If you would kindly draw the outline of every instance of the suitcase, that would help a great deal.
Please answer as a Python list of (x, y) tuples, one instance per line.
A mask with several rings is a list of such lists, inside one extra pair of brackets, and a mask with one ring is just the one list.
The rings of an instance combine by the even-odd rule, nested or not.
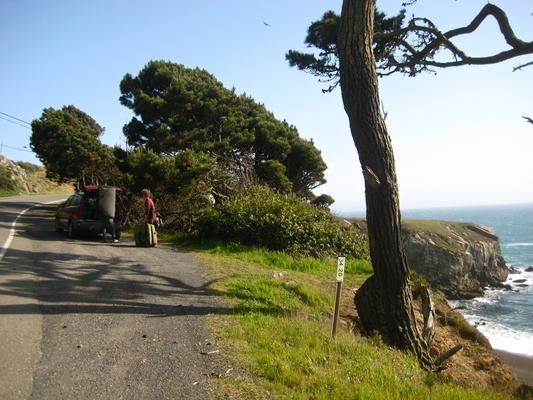
[(134, 231), (135, 245), (138, 247), (155, 247), (157, 244), (157, 234), (154, 224), (142, 223), (137, 225), (136, 226)]

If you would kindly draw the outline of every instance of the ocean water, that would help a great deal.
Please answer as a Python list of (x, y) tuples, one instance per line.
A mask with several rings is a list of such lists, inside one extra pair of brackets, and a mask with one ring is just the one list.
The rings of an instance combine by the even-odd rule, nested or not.
[(507, 351), (518, 354), (533, 356), (533, 272), (525, 272), (526, 267), (533, 266), (533, 204), (519, 205), (492, 206), (406, 210), (402, 210), (402, 218), (417, 219), (427, 219), (471, 222), (490, 226), (494, 228), (499, 238), (502, 254), (508, 266), (517, 268), (521, 273), (509, 275), (507, 283), (511, 285), (512, 290), (487, 290), (484, 296), (470, 300), (455, 301), (450, 303), (454, 307), (465, 307), (460, 310), (469, 322), (476, 325), (481, 332), (489, 339), (493, 348)]

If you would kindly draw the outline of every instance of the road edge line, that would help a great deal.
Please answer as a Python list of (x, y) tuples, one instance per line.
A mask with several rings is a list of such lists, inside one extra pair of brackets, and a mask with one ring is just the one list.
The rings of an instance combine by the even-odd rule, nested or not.
[(34, 205), (25, 209), (18, 214), (11, 224), (10, 232), (0, 251), (0, 262), (1, 262), (6, 253), (10, 246), (14, 238), (16, 233), (15, 229), (18, 221), (25, 213), (34, 208), (46, 205), (58, 203), (65, 200), (57, 200), (55, 201), (39, 204)]

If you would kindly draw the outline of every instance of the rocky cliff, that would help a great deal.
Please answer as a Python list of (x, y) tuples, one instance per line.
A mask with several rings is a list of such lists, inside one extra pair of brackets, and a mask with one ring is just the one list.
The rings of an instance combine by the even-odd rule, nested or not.
[(8, 172), (9, 178), (13, 183), (13, 188), (9, 188), (9, 192), (25, 194), (34, 193), (69, 193), (73, 191), (72, 185), (64, 184), (60, 185), (47, 179), (44, 168), (28, 163), (20, 163), (22, 165), (26, 165), (26, 169), (8, 159), (0, 154), (0, 165), (4, 170)]
[[(509, 273), (504, 260), (501, 255), (499, 241), (495, 231), (489, 227), (470, 223), (418, 220), (402, 220), (402, 235), (409, 265), (413, 269), (428, 280), (432, 287), (440, 291), (449, 299), (463, 299), (481, 296), (485, 287), (502, 287)], [(366, 233), (367, 229), (365, 220), (354, 218), (344, 222), (349, 223)]]
[(485, 287), (500, 287), (506, 279), (509, 272), (501, 253), (498, 237), (493, 229), (485, 226), (468, 223), (464, 223), (440, 221), (403, 221), (402, 227), (404, 243), (409, 264), (413, 269), (425, 277), (435, 289), (442, 291), (448, 299), (470, 298), (482, 295)]

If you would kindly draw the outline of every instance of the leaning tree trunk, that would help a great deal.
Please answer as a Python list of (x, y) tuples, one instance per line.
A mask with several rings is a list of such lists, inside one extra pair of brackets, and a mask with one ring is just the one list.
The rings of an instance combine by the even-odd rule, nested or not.
[(362, 325), (369, 332), (377, 330), (389, 344), (414, 353), (425, 369), (433, 369), (433, 364), (429, 354), (429, 344), (419, 332), (416, 325), (411, 293), (408, 283), (408, 267), (401, 239), (399, 199), (394, 157), (390, 139), (381, 112), (375, 61), (373, 53), (373, 22), (375, 7), (375, 0), (344, 0), (338, 42), (338, 51), (340, 62), (340, 81), (344, 106), (349, 119), (352, 136), (357, 149), (365, 181), (368, 231), (371, 258), (375, 274), (365, 282), (357, 292), (354, 299)]

